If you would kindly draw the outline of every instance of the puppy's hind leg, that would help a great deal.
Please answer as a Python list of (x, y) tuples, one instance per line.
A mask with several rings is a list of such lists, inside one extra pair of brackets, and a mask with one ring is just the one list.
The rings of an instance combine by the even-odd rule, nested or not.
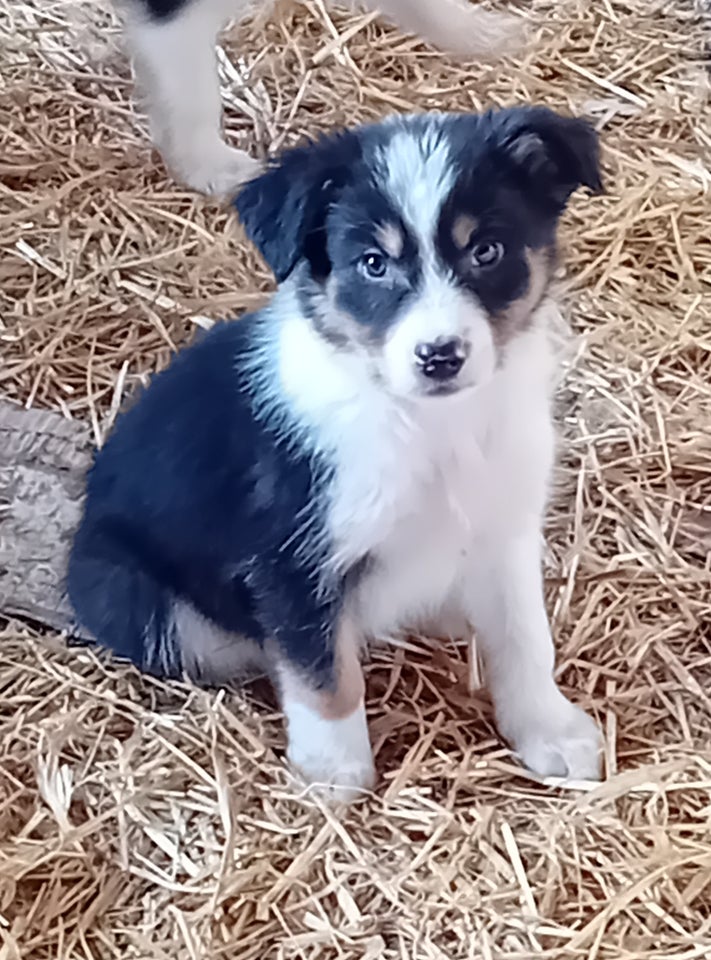
[(523, 46), (525, 35), (520, 18), (483, 9), (465, 0), (352, 0), (353, 5), (363, 5), (378, 11), (402, 29), (421, 37), (443, 51), (464, 56), (495, 57), (515, 52)]
[(243, 151), (231, 147), (223, 140), (221, 129), (222, 111), (215, 48), (217, 34), (229, 14), (241, 12), (248, 4), (243, 0), (187, 0), (187, 2), (170, 4), (172, 11), (161, 16), (147, 15), (143, 8), (131, 7), (127, 21), (127, 38), (139, 86), (146, 99), (152, 138), (167, 165), (178, 179), (194, 189), (211, 195), (231, 197), (239, 185), (256, 174), (261, 165)]
[(183, 662), (178, 635), (175, 626), (173, 597), (142, 563), (140, 555), (123, 540), (90, 523), (85, 523), (78, 531), (70, 553), (66, 581), (66, 590), (79, 624), (89, 632), (100, 645), (108, 649), (117, 657), (130, 661), (142, 671), (164, 679), (176, 679), (182, 676)]

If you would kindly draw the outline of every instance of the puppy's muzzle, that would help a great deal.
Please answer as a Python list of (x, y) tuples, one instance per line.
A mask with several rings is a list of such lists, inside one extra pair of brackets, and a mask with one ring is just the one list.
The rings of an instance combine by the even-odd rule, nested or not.
[(439, 337), (433, 341), (417, 344), (415, 348), (416, 362), (422, 374), (429, 379), (441, 383), (453, 380), (460, 372), (466, 361), (469, 351), (469, 345), (459, 337)]

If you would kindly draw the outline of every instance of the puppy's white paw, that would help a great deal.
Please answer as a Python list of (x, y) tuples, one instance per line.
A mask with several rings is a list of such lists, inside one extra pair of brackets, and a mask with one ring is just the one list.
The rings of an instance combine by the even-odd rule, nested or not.
[(376, 776), (372, 760), (367, 763), (345, 763), (337, 770), (327, 769), (317, 764), (307, 767), (292, 760), (293, 765), (307, 785), (309, 793), (317, 795), (328, 804), (348, 804), (364, 797), (374, 786)]
[(489, 59), (520, 51), (527, 44), (528, 32), (522, 20), (505, 13), (483, 9), (464, 0), (420, 0), (416, 3), (412, 0), (382, 0), (377, 4), (373, 2), (403, 28), (416, 34), (447, 53)]
[(179, 181), (195, 190), (217, 198), (232, 199), (240, 186), (260, 173), (263, 165), (244, 151), (231, 147), (221, 140), (215, 140), (208, 143), (199, 143), (199, 137), (194, 146), (187, 150), (175, 151), (165, 150), (163, 153), (166, 164)]
[(556, 689), (556, 695), (546, 704), (539, 700), (537, 712), (505, 717), (500, 723), (501, 732), (509, 741), (525, 765), (533, 772), (543, 777), (562, 777), (578, 780), (599, 780), (601, 776), (601, 756), (602, 738), (597, 725), (586, 713), (569, 701)]
[(486, 59), (491, 59), (519, 53), (524, 49), (529, 40), (529, 31), (526, 24), (519, 18), (496, 11), (490, 11), (474, 6), (470, 13), (470, 22), (468, 33), (456, 35), (452, 32), (449, 45), (453, 50), (467, 56), (473, 56)]
[(313, 791), (328, 801), (336, 803), (348, 803), (363, 796), (375, 784), (375, 772), (364, 707), (360, 707), (349, 716), (337, 719), (325, 719), (310, 707), (299, 703), (285, 705), (289, 731), (288, 759)]

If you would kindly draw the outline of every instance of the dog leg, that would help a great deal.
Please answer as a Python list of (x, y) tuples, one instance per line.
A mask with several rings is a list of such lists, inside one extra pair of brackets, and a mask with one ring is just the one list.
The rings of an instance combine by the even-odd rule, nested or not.
[(482, 650), (500, 732), (512, 745), (528, 768), (542, 776), (565, 776), (575, 779), (599, 779), (601, 736), (593, 720), (564, 696), (554, 680), (554, 651), (542, 588), (540, 538), (537, 528), (515, 536), (504, 535), (499, 542), (487, 542), (478, 553), (469, 587), (468, 604)]
[[(211, 195), (231, 197), (239, 185), (257, 174), (261, 165), (244, 151), (228, 146), (221, 134), (221, 100), (216, 63), (215, 47), (217, 34), (227, 16), (224, 0), (192, 0), (168, 18), (158, 20), (132, 14), (127, 22), (127, 35), (138, 82), (146, 97), (152, 138), (167, 165), (178, 179), (192, 188)], [(239, 1), (229, 5), (239, 13)]]
[(357, 636), (348, 621), (344, 620), (337, 632), (335, 651), (325, 674), (315, 678), (295, 665), (282, 648), (275, 656), (274, 669), (288, 728), (288, 758), (309, 784), (328, 799), (337, 802), (350, 802), (372, 787), (376, 779), (364, 705), (365, 684), (360, 663)]
[(363, 5), (378, 11), (402, 29), (421, 37), (444, 51), (464, 56), (493, 57), (515, 52), (524, 45), (525, 33), (521, 20), (512, 16), (482, 9), (465, 0), (353, 0), (354, 5)]

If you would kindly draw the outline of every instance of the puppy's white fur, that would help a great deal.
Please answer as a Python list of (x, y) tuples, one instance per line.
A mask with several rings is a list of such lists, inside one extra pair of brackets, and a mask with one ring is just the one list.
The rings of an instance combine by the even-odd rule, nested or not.
[(350, 802), (374, 785), (375, 771), (364, 704), (361, 702), (353, 713), (343, 718), (325, 719), (312, 707), (288, 696), (283, 698), (283, 707), (289, 735), (289, 760), (305, 777), (307, 781), (316, 791), (337, 802)]
[[(219, 31), (229, 19), (241, 19), (254, 7), (268, 0), (192, 0), (170, 18), (159, 22), (151, 19), (142, 0), (125, 0), (127, 45), (134, 62), (137, 80), (146, 100), (152, 138), (172, 172), (188, 186), (211, 195), (232, 195), (238, 186), (256, 174), (260, 163), (243, 151), (226, 145), (221, 132), (221, 100), (214, 48)], [(472, 6), (467, 0), (363, 0), (362, 6), (379, 10), (405, 30), (410, 30), (445, 50), (466, 55), (495, 56), (517, 47), (521, 41), (520, 20)]]
[[(398, 396), (374, 383), (363, 363), (329, 346), (295, 311), (276, 333), (280, 384), (309, 433), (336, 463), (336, 480), (331, 493), (330, 526), (342, 570), (367, 553), (378, 559), (373, 571), (365, 575), (352, 600), (351, 614), (366, 636), (388, 636), (423, 622), (463, 620), (474, 625), (484, 655), (499, 727), (528, 766), (540, 775), (599, 776), (599, 737), (595, 723), (563, 696), (553, 679), (554, 651), (544, 603), (541, 579), (541, 528), (553, 455), (554, 436), (550, 411), (552, 359), (547, 326), (547, 308), (540, 308), (531, 329), (511, 343), (503, 361), (486, 382), (450, 397), (422, 400)], [(323, 729), (301, 722), (293, 727), (296, 754), (330, 741)], [(324, 747), (319, 758), (323, 768), (332, 760), (331, 780), (342, 778), (338, 752)], [(288, 283), (277, 296), (288, 297)], [(342, 735), (333, 727), (333, 743)], [(328, 375), (314, 377), (316, 368)], [(370, 773), (360, 786), (370, 785)], [(354, 785), (350, 767), (347, 783)], [(278, 309), (283, 319), (286, 303)]]

